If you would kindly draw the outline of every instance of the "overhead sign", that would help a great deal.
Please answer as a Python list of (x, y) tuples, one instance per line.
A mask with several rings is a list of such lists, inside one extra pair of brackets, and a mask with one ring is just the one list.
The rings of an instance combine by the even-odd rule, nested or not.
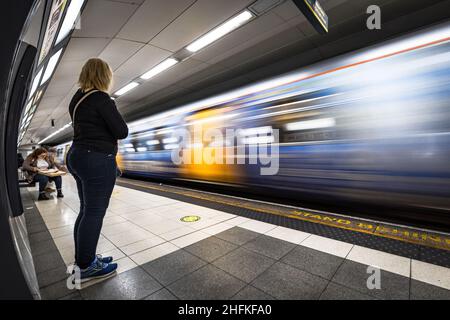
[(324, 34), (328, 33), (328, 17), (318, 0), (293, 0), (296, 6), (301, 10), (304, 15), (319, 33)]

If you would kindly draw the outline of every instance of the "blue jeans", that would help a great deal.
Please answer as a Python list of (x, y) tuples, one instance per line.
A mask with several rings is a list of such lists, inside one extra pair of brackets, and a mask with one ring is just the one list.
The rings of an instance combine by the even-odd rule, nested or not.
[(39, 174), (36, 174), (33, 179), (34, 181), (39, 183), (39, 193), (45, 192), (44, 191), (46, 186), (49, 181), (54, 181), (56, 186), (57, 190), (60, 191), (62, 187), (62, 180), (61, 176), (51, 177)]
[(95, 259), (97, 245), (104, 218), (115, 183), (117, 166), (114, 154), (106, 154), (75, 146), (72, 146), (67, 155), (67, 164), (69, 171), (76, 180), (80, 204), (80, 211), (75, 223), (74, 230), (75, 256), (75, 261), (78, 267), (82, 269), (87, 268)]

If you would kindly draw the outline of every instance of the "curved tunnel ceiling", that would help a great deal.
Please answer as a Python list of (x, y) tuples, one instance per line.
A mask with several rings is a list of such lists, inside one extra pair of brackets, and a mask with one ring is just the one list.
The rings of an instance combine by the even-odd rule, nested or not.
[[(118, 107), (127, 120), (132, 120), (187, 102), (281, 73), (377, 42), (388, 37), (444, 19), (449, 5), (450, 1), (429, 1), (425, 4), (418, 0), (320, 0), (330, 19), (330, 33), (325, 36), (318, 35), (291, 1), (273, 1), (274, 7), (253, 19), (248, 23), (167, 70), (145, 82), (135, 89), (116, 99)], [(67, 111), (70, 99), (77, 89), (77, 78), (83, 64), (89, 57), (100, 57), (109, 62), (115, 74), (114, 92), (167, 58), (179, 52), (194, 40), (253, 4), (255, 0), (119, 0), (90, 0), (84, 10), (79, 23), (43, 97), (21, 145), (39, 141), (71, 121)], [(367, 15), (366, 8), (372, 4), (378, 4), (382, 10), (383, 31), (369, 31), (365, 27)], [(70, 138), (71, 133), (69, 129), (45, 142), (54, 143)], [(55, 119), (55, 127), (51, 126), (51, 119)]]

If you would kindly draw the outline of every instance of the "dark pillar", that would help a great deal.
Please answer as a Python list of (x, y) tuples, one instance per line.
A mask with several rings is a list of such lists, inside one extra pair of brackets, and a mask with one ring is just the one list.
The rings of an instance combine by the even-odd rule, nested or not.
[(15, 62), (15, 57), (18, 50), (20, 36), (34, 1), (32, 0), (7, 0), (0, 3), (0, 29), (2, 42), (0, 53), (0, 299), (33, 299), (14, 245), (15, 240), (11, 232), (10, 221), (12, 214), (6, 182), (5, 154), (6, 142), (8, 138), (7, 125), (7, 118), (9, 96), (12, 83), (13, 71)]

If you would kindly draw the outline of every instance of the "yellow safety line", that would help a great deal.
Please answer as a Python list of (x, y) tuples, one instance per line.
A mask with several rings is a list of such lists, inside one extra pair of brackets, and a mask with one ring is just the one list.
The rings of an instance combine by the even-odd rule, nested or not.
[[(296, 210), (292, 213), (284, 213), (276, 210), (265, 208), (263, 209), (253, 205), (244, 203), (245, 200), (236, 201), (232, 201), (221, 199), (214, 199), (220, 196), (209, 196), (201, 195), (191, 191), (171, 190), (167, 190), (167, 188), (125, 181), (119, 181), (125, 184), (133, 185), (139, 187), (177, 194), (198, 199), (236, 207), (236, 206), (258, 212), (291, 218), (303, 221), (311, 222), (352, 231), (363, 233), (410, 243), (422, 245), (445, 250), (450, 250), (450, 238), (445, 239), (448, 244), (448, 247), (439, 243), (430, 243), (422, 241), (418, 239), (408, 239), (403, 237), (390, 234), (386, 234), (376, 233), (380, 226), (386, 228), (392, 228), (381, 225), (375, 226), (372, 231), (362, 229), (348, 226), (340, 225), (301, 216), (299, 214), (309, 213), (305, 211)], [(413, 229), (402, 228), (406, 230), (404, 231), (417, 234), (428, 235), (426, 232), (418, 232)], [(371, 225), (370, 223), (362, 221), (360, 224)], [(313, 214), (317, 216), (324, 216), (322, 213)], [(345, 220), (352, 222), (357, 221), (346, 218)]]

